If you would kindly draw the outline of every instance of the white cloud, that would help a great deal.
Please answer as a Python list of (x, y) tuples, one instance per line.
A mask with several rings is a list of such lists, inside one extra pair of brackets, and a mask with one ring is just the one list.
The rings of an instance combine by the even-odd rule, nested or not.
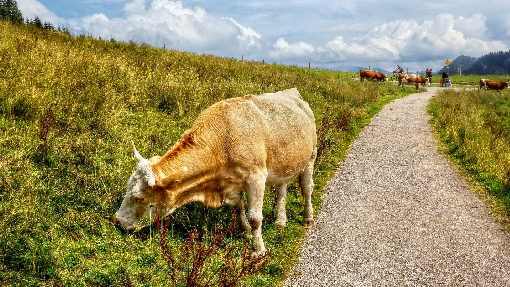
[(506, 32), (506, 36), (510, 37), (510, 17), (507, 19), (506, 20), (504, 24)]
[(466, 37), (478, 37), (476, 38), (482, 37), (486, 34), (487, 30), (486, 22), (487, 18), (483, 15), (479, 14), (475, 14), (470, 17), (463, 17), (461, 16), (454, 20), (455, 24), (454, 25), (455, 29), (462, 32)]
[(253, 29), (249, 27), (246, 27), (237, 22), (236, 20), (230, 17), (225, 17), (221, 19), (223, 19), (231, 22), (238, 30), (239, 33), (236, 38), (248, 48), (260, 48), (261, 46), (261, 42), (262, 36)]
[(63, 20), (57, 16), (52, 12), (45, 6), (36, 0), (17, 0), (18, 7), (23, 15), (24, 19), (32, 19), (38, 17), (43, 21), (50, 22), (54, 24), (58, 24)]
[(131, 0), (125, 4), (123, 17), (111, 18), (103, 14), (97, 14), (69, 21), (72, 30), (78, 33), (85, 33), (106, 38), (113, 38), (125, 41), (130, 40), (149, 43), (158, 46), (164, 46), (171, 48), (225, 55), (237, 54), (261, 47), (261, 35), (251, 28), (242, 25), (232, 18), (221, 18), (210, 15), (201, 7), (186, 8), (181, 1), (157, 0), (148, 1), (140, 0)]
[(314, 53), (315, 49), (312, 45), (302, 41), (298, 42), (290, 43), (283, 38), (279, 38), (273, 45), (273, 49), (269, 53), (270, 57), (277, 59), (294, 59), (299, 58), (302, 60), (306, 60), (302, 58), (309, 56)]
[(297, 58), (314, 53), (313, 60), (325, 62), (343, 62), (363, 64), (368, 63), (409, 62), (431, 62), (463, 54), (473, 56), (479, 56), (488, 52), (507, 49), (506, 43), (483, 38), (486, 31), (486, 17), (476, 14), (470, 17), (457, 17), (447, 14), (443, 14), (422, 22), (411, 20), (399, 20), (386, 23), (374, 27), (361, 36), (351, 39), (346, 39), (342, 36), (338, 36), (314, 49), (311, 45), (301, 42), (290, 44), (280, 38), (275, 45), (277, 53), (272, 53), (281, 58)]
[[(122, 16), (113, 16), (106, 12), (70, 19), (60, 18), (36, 0), (17, 0), (25, 18), (38, 16), (43, 20), (68, 27), (74, 32), (127, 41), (132, 40), (170, 48), (227, 56), (243, 56), (254, 59), (269, 58), (284, 63), (302, 63), (310, 60), (315, 63), (351, 65), (374, 65), (391, 66), (394, 62), (420, 64), (438, 63), (445, 58), (451, 58), (460, 54), (479, 56), (491, 51), (508, 49), (510, 34), (510, 19), (503, 11), (510, 6), (510, 1), (500, 1), (499, 5), (485, 6), (474, 9), (475, 0), (427, 1), (416, 4), (394, 0), (377, 1), (371, 0), (347, 0), (340, 3), (325, 1), (293, 0), (283, 4), (276, 1), (260, 0), (240, 4), (225, 0), (222, 5), (196, 0), (183, 1), (159, 0), (89, 0), (81, 2), (93, 3), (99, 7), (105, 3), (115, 3)], [(366, 18), (366, 8), (369, 3), (373, 9), (371, 16)], [(448, 11), (457, 15), (473, 15), (468, 17), (449, 14), (435, 15), (439, 11)], [(408, 19), (390, 21), (387, 19), (398, 19), (401, 15), (407, 15)], [(295, 21), (304, 17), (310, 21)], [(251, 27), (245, 26), (239, 22), (248, 23)], [(197, 3), (199, 7), (188, 3)], [(490, 19), (483, 15), (491, 15)]]

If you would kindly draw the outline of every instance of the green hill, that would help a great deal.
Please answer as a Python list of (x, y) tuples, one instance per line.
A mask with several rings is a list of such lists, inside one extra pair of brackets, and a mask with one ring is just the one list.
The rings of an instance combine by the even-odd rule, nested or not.
[(466, 69), (466, 73), (473, 74), (510, 74), (510, 51), (505, 52), (501, 51), (500, 52), (496, 52), (485, 55), (476, 60), (473, 64)]
[(463, 74), (480, 75), (492, 75), (496, 74), (501, 75), (506, 75), (510, 74), (510, 51), (501, 51), (499, 52), (493, 52), (485, 55), (479, 58), (476, 58), (462, 55), (456, 58), (449, 66), (445, 67), (439, 71), (439, 73), (446, 71), (451, 74), (457, 74), (461, 70)]
[[(171, 273), (159, 246), (158, 234), (151, 239), (146, 236), (122, 234), (110, 224), (109, 219), (119, 206), (124, 194), (127, 180), (135, 165), (131, 152), (131, 140), (145, 156), (163, 154), (192, 122), (201, 111), (213, 103), (226, 98), (297, 87), (314, 111), (319, 129), (320, 155), (315, 171), (316, 191), (313, 201), (316, 207), (320, 202), (322, 190), (355, 136), (383, 104), (408, 92), (390, 84), (362, 83), (352, 81), (353, 74), (331, 72), (234, 60), (152, 48), (142, 45), (97, 40), (87, 37), (74, 37), (64, 33), (8, 24), (0, 21), (0, 231), (0, 285), (113, 286), (170, 286)], [(290, 193), (288, 207), (289, 225), (284, 231), (278, 231), (272, 223), (272, 194), (268, 193), (264, 211), (263, 235), (272, 258), (261, 272), (242, 280), (244, 285), (271, 286), (283, 278), (295, 260), (304, 234), (301, 198), (292, 188)], [(188, 232), (195, 228), (210, 231), (214, 224), (229, 225), (230, 209), (209, 210), (196, 204), (181, 209), (174, 215), (168, 238), (171, 249), (177, 252)], [(216, 269), (222, 266), (222, 257), (206, 261), (202, 276), (218, 281)], [(241, 252), (242, 236), (236, 235), (226, 239), (227, 245), (236, 247), (236, 252)]]

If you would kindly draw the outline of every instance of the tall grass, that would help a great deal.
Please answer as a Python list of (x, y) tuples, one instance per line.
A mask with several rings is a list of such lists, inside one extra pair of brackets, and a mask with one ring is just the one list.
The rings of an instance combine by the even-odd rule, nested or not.
[[(303, 69), (220, 58), (211, 56), (163, 50), (141, 45), (98, 40), (0, 22), (0, 231), (0, 284), (27, 286), (34, 285), (101, 286), (166, 286), (170, 285), (168, 265), (160, 253), (159, 240), (146, 236), (121, 234), (107, 220), (119, 206), (125, 191), (126, 182), (135, 164), (129, 143), (133, 140), (145, 156), (163, 154), (201, 111), (213, 103), (231, 97), (268, 92), (297, 87), (314, 111), (320, 132), (321, 155), (316, 166), (314, 203), (317, 208), (321, 198), (321, 191), (354, 138), (383, 104), (409, 92), (390, 85), (351, 81), (352, 74)], [(242, 281), (246, 286), (271, 286), (277, 284), (288, 272), (295, 260), (304, 234), (301, 198), (292, 186), (288, 206), (289, 223), (285, 231), (279, 231), (273, 224), (271, 192), (267, 197), (264, 209), (263, 235), (271, 254), (271, 260), (262, 271)], [(209, 230), (216, 224), (228, 226), (231, 216), (228, 208), (213, 210), (191, 205), (178, 210), (168, 231), (169, 248), (178, 250), (192, 229)], [(228, 240), (242, 250), (242, 239), (239, 235)], [(204, 269), (207, 274), (215, 263), (213, 259)]]
[(487, 190), (490, 197), (497, 202), (500, 209), (496, 212), (510, 219), (510, 91), (506, 90), (500, 93), (492, 91), (464, 91), (460, 92), (448, 91), (440, 94), (432, 100), (429, 110), (432, 115), (434, 125), (446, 147), (449, 154), (475, 179)]

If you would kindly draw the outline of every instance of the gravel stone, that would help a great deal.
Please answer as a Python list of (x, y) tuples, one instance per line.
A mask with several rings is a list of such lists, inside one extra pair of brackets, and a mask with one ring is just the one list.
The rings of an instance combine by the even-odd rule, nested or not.
[(437, 144), (428, 122), (427, 103), (435, 95), (434, 91), (411, 95), (387, 105), (373, 120), (354, 143), (345, 161), (327, 188), (325, 198), (316, 222), (305, 241), (300, 260), (286, 282), (286, 286), (424, 286), (446, 285), (451, 286), (510, 286), (510, 237), (492, 217), (483, 203), (470, 189), (464, 179), (456, 173), (446, 158), (436, 150)]

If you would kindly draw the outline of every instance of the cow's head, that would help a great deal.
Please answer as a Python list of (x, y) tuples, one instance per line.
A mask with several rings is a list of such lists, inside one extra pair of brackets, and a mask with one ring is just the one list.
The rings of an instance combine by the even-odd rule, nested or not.
[(119, 209), (115, 214), (113, 220), (116, 224), (118, 224), (128, 231), (132, 230), (138, 226), (142, 218), (146, 217), (151, 211), (155, 212), (155, 206), (153, 206), (155, 199), (155, 193), (156, 177), (151, 168), (151, 161), (158, 159), (156, 158), (151, 158), (151, 160), (143, 158), (133, 145), (133, 152), (134, 156), (138, 161), (136, 168), (128, 180), (127, 191)]

